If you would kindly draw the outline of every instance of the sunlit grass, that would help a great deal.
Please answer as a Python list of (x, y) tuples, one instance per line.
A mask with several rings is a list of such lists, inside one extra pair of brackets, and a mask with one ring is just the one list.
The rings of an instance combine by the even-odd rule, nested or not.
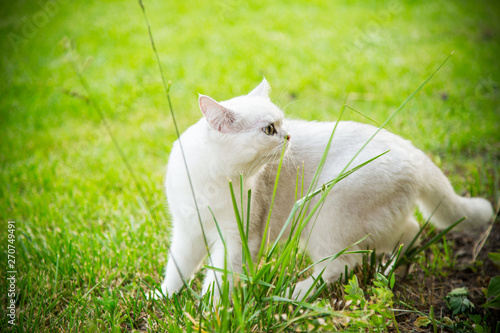
[[(33, 36), (13, 46), (8, 34), (23, 35), (24, 25), (46, 8), (42, 2), (16, 2), (1, 5), (0, 37), (2, 73), (0, 115), (0, 221), (15, 220), (17, 224), (18, 317), (25, 331), (72, 331), (191, 330), (203, 326), (235, 329), (233, 316), (279, 329), (291, 329), (285, 324), (294, 316), (301, 316), (299, 307), (263, 305), (256, 319), (249, 313), (228, 313), (218, 322), (188, 289), (167, 303), (146, 301), (143, 295), (162, 280), (170, 227), (163, 186), (164, 173), (171, 145), (176, 138), (157, 67), (139, 5), (134, 1), (62, 3), (47, 23), (37, 28)], [(443, 4), (403, 2), (397, 8), (374, 1), (354, 4), (333, 2), (244, 2), (240, 1), (190, 2), (145, 1), (167, 80), (172, 80), (171, 95), (181, 132), (201, 117), (196, 102), (198, 91), (221, 101), (246, 92), (265, 76), (274, 88), (272, 96), (276, 102), (282, 92), (288, 116), (310, 120), (337, 120), (343, 101), (381, 124), (451, 51), (456, 51), (450, 61), (387, 127), (392, 131), (411, 140), (446, 171), (458, 193), (483, 196), (496, 203), (499, 199), (498, 165), (500, 109), (498, 83), (500, 77), (498, 4), (492, 1), (480, 4), (455, 2)], [(77, 63), (89, 86), (93, 100), (98, 103), (158, 218), (155, 223), (122, 160), (67, 59), (67, 41), (74, 45)], [(418, 255), (415, 259), (430, 275), (453, 266), (443, 242), (438, 242), (429, 249), (434, 261)], [(343, 285), (318, 294), (315, 311), (344, 310)], [(359, 283), (369, 297), (379, 288), (388, 296), (389, 287), (373, 285), (374, 269), (369, 279), (358, 273)], [(318, 330), (329, 325), (342, 325), (341, 319), (324, 323), (310, 314), (303, 322), (305, 329)], [(370, 123), (366, 118), (346, 108), (343, 118)], [(193, 281), (192, 288), (199, 293), (202, 272)], [(343, 306), (332, 306), (331, 298), (339, 299)], [(0, 231), (0, 239), (4, 250), (6, 233)], [(2, 315), (1, 327), (8, 324)]]

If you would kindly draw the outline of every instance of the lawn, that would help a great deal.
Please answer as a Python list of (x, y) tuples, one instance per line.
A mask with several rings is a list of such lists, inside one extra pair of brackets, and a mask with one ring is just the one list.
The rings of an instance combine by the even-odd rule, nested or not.
[[(498, 219), (491, 229), (464, 233), (452, 232), (413, 259), (410, 272), (397, 276), (394, 287), (367, 264), (357, 269), (351, 282), (329, 286), (308, 303), (281, 303), (274, 298), (251, 299), (246, 306), (237, 302), (216, 313), (197, 297), (203, 273), (197, 274), (190, 289), (168, 302), (145, 300), (145, 293), (162, 281), (171, 225), (163, 184), (169, 153), (176, 136), (169, 106), (141, 7), (137, 1), (88, 1), (46, 0), (1, 3), (0, 8), (1, 81), (0, 86), (0, 198), (2, 291), (13, 284), (6, 278), (15, 275), (15, 296), (3, 292), (0, 331), (32, 332), (209, 331), (330, 331), (336, 329), (360, 331), (469, 331), (494, 331), (498, 310), (483, 307), (490, 278), (500, 275), (498, 263), (491, 259), (500, 249)], [(500, 4), (495, 1), (301, 1), (163, 1), (143, 0), (166, 81), (171, 81), (170, 99), (181, 132), (201, 118), (196, 99), (200, 92), (221, 101), (248, 92), (265, 77), (273, 87), (272, 100), (281, 102), (288, 117), (322, 121), (336, 121), (343, 104), (349, 105), (342, 118), (379, 125), (453, 52), (452, 56), (428, 83), (386, 127), (409, 140), (424, 151), (447, 173), (457, 193), (488, 198), (498, 212), (500, 149)], [(472, 302), (455, 313), (450, 298)], [(15, 299), (15, 327), (9, 323), (9, 300)], [(447, 294), (461, 286), (467, 291), (457, 296)], [(428, 239), (438, 232), (427, 227), (423, 230)], [(243, 286), (240, 300), (248, 296)]]

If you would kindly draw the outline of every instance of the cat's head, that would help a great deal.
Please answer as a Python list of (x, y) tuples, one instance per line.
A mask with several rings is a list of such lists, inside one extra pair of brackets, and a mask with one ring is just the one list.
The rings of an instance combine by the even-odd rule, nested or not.
[(290, 137), (283, 127), (284, 113), (269, 99), (270, 86), (264, 78), (261, 83), (247, 95), (239, 96), (226, 101), (218, 102), (208, 96), (200, 95), (199, 100), (199, 105), (205, 119), (210, 139), (227, 151), (232, 156), (234, 161), (242, 171), (248, 172), (256, 163), (260, 164), (260, 159), (264, 163), (274, 162), (279, 159), (283, 145), (289, 146)]

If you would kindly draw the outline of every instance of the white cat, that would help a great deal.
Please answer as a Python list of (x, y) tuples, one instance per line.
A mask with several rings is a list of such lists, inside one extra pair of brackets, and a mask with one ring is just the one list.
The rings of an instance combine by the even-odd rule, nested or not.
[[(232, 180), (238, 199), (240, 174), (244, 174), (243, 193), (252, 188), (249, 234), (249, 245), (252, 256), (256, 256), (259, 250), (270, 205), (276, 171), (283, 145), (287, 146), (270, 223), (270, 241), (276, 240), (296, 200), (297, 167), (304, 173), (304, 183), (297, 186), (308, 190), (335, 124), (284, 119), (284, 114), (268, 97), (270, 87), (265, 79), (251, 93), (219, 103), (207, 96), (199, 95), (199, 105), (204, 117), (184, 132), (174, 145), (169, 160), (166, 182), (168, 202), (173, 220), (173, 231), (165, 279), (158, 294), (170, 296), (187, 283), (209, 253), (209, 264), (224, 269), (225, 250), (214, 221), (215, 215), (227, 247), (227, 261), (234, 272), (242, 272), (242, 247), (227, 181)], [(448, 180), (423, 152), (414, 147), (411, 143), (383, 129), (355, 159), (352, 166), (362, 163), (388, 150), (389, 152), (349, 176), (334, 186), (316, 220), (304, 229), (301, 237), (308, 238), (306, 249), (313, 262), (335, 254), (368, 234), (369, 238), (352, 249), (376, 248), (378, 252), (390, 253), (399, 242), (408, 246), (420, 228), (413, 214), (416, 203), (438, 228), (445, 228), (465, 216), (468, 218), (458, 227), (465, 228), (486, 224), (492, 217), (492, 206), (487, 200), (479, 198), (464, 198), (455, 194)], [(377, 129), (369, 125), (342, 120), (338, 125), (318, 185), (323, 184), (335, 178)], [(314, 278), (327, 266), (322, 276), (326, 281), (334, 281), (344, 270), (346, 265), (353, 267), (360, 259), (359, 255), (344, 255), (335, 260), (317, 265), (312, 276), (296, 285), (294, 297), (304, 295), (314, 282)], [(204, 282), (203, 293), (220, 281), (221, 275), (210, 269)], [(183, 156), (184, 154), (191, 179), (190, 183)], [(192, 189), (197, 197), (194, 201)]]

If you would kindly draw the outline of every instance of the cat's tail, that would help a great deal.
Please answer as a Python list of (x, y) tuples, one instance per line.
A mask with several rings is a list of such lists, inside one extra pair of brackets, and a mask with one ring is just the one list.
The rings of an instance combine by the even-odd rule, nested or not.
[(471, 198), (461, 197), (455, 193), (448, 179), (438, 167), (425, 155), (424, 164), (419, 170), (423, 173), (421, 180), (419, 206), (425, 218), (429, 218), (434, 225), (439, 228), (445, 228), (465, 217), (466, 219), (455, 228), (457, 230), (471, 229), (486, 224), (491, 221), (493, 214), (493, 208), (489, 201), (477, 197)]

